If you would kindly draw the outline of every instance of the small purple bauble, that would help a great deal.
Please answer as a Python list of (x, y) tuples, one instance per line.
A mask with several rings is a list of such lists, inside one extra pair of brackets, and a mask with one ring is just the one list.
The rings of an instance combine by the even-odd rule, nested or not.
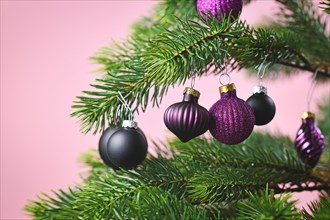
[(221, 15), (228, 16), (231, 12), (231, 16), (236, 19), (242, 10), (243, 2), (242, 0), (197, 0), (196, 6), (199, 12), (204, 19), (205, 19), (207, 14), (211, 14), (217, 18), (219, 20), (221, 19)]
[(198, 91), (191, 88), (185, 88), (184, 94), (183, 101), (174, 104), (167, 108), (164, 114), (164, 122), (168, 129), (176, 135), (182, 142), (186, 142), (193, 138), (198, 136), (204, 133), (209, 129), (209, 125), (210, 119), (209, 112), (203, 107), (198, 104), (198, 99), (200, 95)]
[(297, 133), (295, 144), (299, 157), (306, 163), (312, 167), (314, 167), (317, 163), (320, 158), (321, 155), (324, 148), (325, 148), (325, 144), (324, 137), (318, 127), (316, 126), (315, 121), (315, 117), (314, 113), (308, 112), (304, 112), (302, 115), (302, 124)]
[(245, 101), (241, 99), (236, 96), (236, 88), (234, 84), (228, 84), (220, 87), (220, 91), (221, 99), (214, 104), (209, 110), (211, 117), (210, 131), (214, 138), (216, 138), (219, 142), (230, 145), (237, 144), (243, 141), (250, 136), (253, 130), (255, 122), (255, 117), (252, 109)]

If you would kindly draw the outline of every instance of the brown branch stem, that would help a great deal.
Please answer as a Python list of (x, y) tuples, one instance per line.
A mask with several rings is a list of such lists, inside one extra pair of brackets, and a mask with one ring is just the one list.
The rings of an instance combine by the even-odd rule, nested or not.
[(318, 75), (325, 77), (330, 78), (330, 67), (326, 67), (328, 68), (326, 69), (322, 66), (318, 66), (314, 67), (308, 66), (302, 63), (298, 64), (300, 63), (294, 64), (296, 63), (289, 63), (285, 62), (281, 61), (283, 62), (278, 62), (279, 64), (295, 68), (302, 70), (308, 71), (313, 73), (317, 71), (315, 70), (318, 70)]
[(300, 186), (296, 188), (288, 188), (286, 189), (278, 187), (274, 188), (275, 193), (277, 194), (285, 192), (294, 192), (311, 191), (315, 191), (330, 190), (330, 185), (318, 185), (316, 186), (308, 186), (304, 187)]

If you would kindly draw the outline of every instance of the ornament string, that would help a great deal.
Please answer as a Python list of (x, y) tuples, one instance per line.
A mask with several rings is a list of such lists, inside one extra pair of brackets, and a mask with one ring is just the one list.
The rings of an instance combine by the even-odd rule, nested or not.
[(316, 78), (319, 71), (319, 68), (317, 68), (314, 73), (314, 74), (310, 88), (307, 95), (307, 109), (309, 113), (310, 110), (310, 105), (313, 94), (317, 83)]
[[(258, 71), (257, 75), (258, 81), (258, 85), (261, 85), (263, 78), (265, 74), (265, 70), (270, 66), (271, 62), (268, 62), (268, 64), (265, 64), (268, 57), (269, 57), (271, 49), (272, 49), (275, 41), (275, 37), (273, 35), (269, 36), (273, 39), (270, 46), (269, 45), (268, 51), (263, 60), (261, 64), (257, 67)], [(261, 75), (261, 71), (262, 69), (262, 73)]]
[(119, 95), (117, 96), (118, 98), (122, 103), (124, 107), (129, 113), (128, 119), (132, 121), (134, 119), (134, 115), (132, 110), (128, 104), (125, 99), (130, 93), (128, 94), (124, 97), (120, 91), (117, 91)]

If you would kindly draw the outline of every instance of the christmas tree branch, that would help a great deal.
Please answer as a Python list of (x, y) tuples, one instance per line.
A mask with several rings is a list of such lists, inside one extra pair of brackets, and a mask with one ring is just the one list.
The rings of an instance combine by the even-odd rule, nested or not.
[[(323, 15), (319, 15), (315, 6), (314, 6), (312, 1), (304, 0), (300, 1), (286, 0), (277, 0), (280, 4), (280, 11), (278, 15), (281, 21), (269, 27), (273, 28), (277, 26), (288, 29), (294, 32), (299, 33), (298, 37), (301, 43), (300, 47), (300, 51), (310, 60), (310, 63), (319, 63), (321, 67), (323, 66), (328, 68), (322, 68), (329, 73), (330, 57), (330, 40), (329, 33), (326, 29), (328, 20)], [(317, 65), (313, 65), (315, 70)]]
[(319, 201), (312, 201), (308, 206), (308, 207), (310, 211), (306, 211), (308, 210), (304, 208), (303, 213), (302, 213), (305, 220), (324, 219), (328, 219), (330, 215), (330, 197), (323, 197), (325, 196), (321, 197)]
[(300, 214), (295, 207), (296, 201), (289, 201), (292, 195), (290, 194), (282, 194), (276, 198), (272, 189), (269, 193), (268, 186), (265, 191), (261, 191), (260, 194), (255, 195), (249, 192), (248, 191), (249, 199), (244, 201), (240, 201), (237, 208), (238, 210), (238, 214), (237, 219), (251, 220), (260, 219), (294, 219), (298, 220), (301, 219)]
[[(214, 169), (223, 166), (227, 167), (244, 169), (249, 167), (267, 169), (270, 175), (274, 169), (277, 172), (281, 172), (295, 174), (299, 175), (311, 172), (311, 170), (297, 158), (295, 150), (289, 146), (294, 145), (288, 138), (282, 137), (278, 137), (274, 138), (269, 135), (263, 134), (253, 133), (248, 142), (243, 143), (238, 145), (229, 147), (225, 145), (222, 145), (214, 139), (209, 140), (207, 139), (196, 139), (187, 143), (183, 143), (177, 140), (170, 141), (170, 145), (180, 150), (180, 157), (189, 160), (195, 160), (200, 162), (204, 166)], [(252, 144), (258, 141), (258, 149)], [(298, 178), (293, 176), (292, 175), (292, 179)]]
[[(160, 27), (160, 34), (156, 37), (148, 42), (143, 49), (134, 49), (133, 52), (129, 49), (122, 50), (122, 53), (110, 54), (114, 59), (107, 62), (107, 68), (108, 74), (102, 79), (98, 79), (97, 84), (91, 85), (100, 91), (83, 91), (88, 96), (79, 96), (73, 108), (77, 110), (71, 115), (78, 118), (82, 121), (82, 131), (87, 132), (94, 128), (95, 133), (105, 126), (106, 118), (111, 123), (117, 123), (127, 116), (128, 112), (120, 111), (121, 104), (116, 95), (118, 90), (122, 92), (131, 107), (135, 102), (134, 112), (140, 107), (143, 111), (147, 107), (149, 100), (149, 92), (153, 88), (153, 94), (151, 99), (154, 105), (158, 105), (159, 102), (166, 93), (169, 86), (184, 83), (189, 76), (191, 71), (194, 70), (203, 73), (203, 69), (212, 62), (215, 63), (221, 62), (224, 56), (224, 52), (218, 51), (221, 44), (226, 38), (236, 38), (240, 36), (244, 30), (244, 23), (240, 22), (236, 23), (232, 31), (228, 32), (231, 25), (229, 19), (220, 26), (216, 20), (209, 21), (203, 25), (195, 22), (181, 22), (181, 27), (171, 31), (164, 29)], [(107, 59), (101, 58), (102, 62)]]
[[(278, 26), (270, 28), (264, 28), (252, 29), (243, 22), (236, 22), (233, 26), (229, 19), (224, 19), (221, 24), (216, 20), (209, 20), (204, 23), (192, 21), (182, 21), (177, 19), (176, 22), (167, 22), (165, 26), (157, 25), (151, 27), (141, 24), (137, 25), (136, 31), (126, 43), (118, 44), (112, 48), (103, 48), (93, 60), (104, 65), (104, 69), (108, 73), (101, 79), (97, 79), (97, 83), (91, 85), (98, 91), (84, 91), (85, 96), (80, 96), (73, 107), (76, 111), (71, 114), (81, 120), (82, 130), (85, 134), (91, 130), (95, 133), (103, 129), (106, 125), (117, 124), (128, 115), (128, 112), (120, 111), (122, 105), (116, 97), (117, 90), (121, 91), (127, 98), (128, 103), (132, 107), (134, 112), (140, 110), (144, 111), (147, 107), (150, 99), (157, 107), (170, 86), (183, 84), (189, 77), (192, 71), (204, 75), (213, 65), (217, 73), (224, 59), (230, 54), (230, 58), (235, 60), (233, 68), (257, 68), (263, 63), (283, 65), (313, 72), (318, 71), (318, 79), (330, 78), (330, 62), (327, 54), (329, 50), (329, 39), (325, 34), (324, 25), (314, 12), (306, 12), (307, 3), (295, 3), (291, 1), (279, 1), (283, 4), (282, 15), (291, 18), (288, 26)], [(180, 15), (172, 4), (184, 4), (180, 2), (166, 1), (164, 8)], [(309, 42), (313, 34), (317, 34), (318, 38), (312, 48)], [(310, 29), (306, 34), (302, 27)], [(148, 29), (148, 33), (144, 35), (143, 29)], [(308, 17), (307, 22), (303, 18)]]
[(312, 191), (325, 191), (330, 190), (330, 184), (326, 185), (322, 185), (310, 186), (303, 186), (288, 188), (285, 189), (280, 187), (276, 188), (273, 188), (276, 194), (286, 192), (295, 192)]
[[(243, 144), (235, 146), (225, 146), (209, 140), (190, 140), (191, 146), (199, 150), (186, 149), (184, 145), (174, 146), (178, 141), (171, 142), (173, 158), (167, 159), (160, 155), (156, 158), (152, 157), (143, 163), (138, 169), (129, 171), (119, 170), (112, 172), (106, 166), (100, 167), (101, 163), (91, 155), (85, 157), (87, 163), (92, 165), (91, 177), (80, 187), (67, 192), (61, 191), (55, 195), (57, 198), (46, 197), (30, 203), (25, 209), (34, 215), (36, 219), (59, 218), (64, 215), (66, 219), (126, 219), (132, 217), (145, 218), (150, 217), (152, 212), (158, 218), (172, 215), (171, 209), (175, 210), (175, 216), (181, 216), (183, 208), (191, 211), (194, 215), (196, 210), (203, 210), (203, 215), (213, 216), (215, 218), (227, 208), (221, 202), (227, 203), (232, 201), (231, 206), (235, 206), (236, 201), (249, 198), (249, 193), (257, 193), (267, 185), (276, 192), (285, 192), (316, 189), (318, 190), (330, 188), (328, 183), (317, 180), (305, 166), (297, 159), (295, 154), (280, 154), (286, 151), (295, 152), (293, 145), (288, 145), (289, 140), (285, 138), (277, 138), (261, 134), (255, 134)], [(295, 183), (294, 188), (279, 188), (280, 184)], [(156, 200), (163, 200), (167, 207), (149, 205), (151, 202), (160, 205)], [(276, 165), (282, 162), (288, 169), (278, 168)], [(263, 161), (267, 166), (260, 164), (256, 166), (251, 164), (258, 164), (258, 161)], [(234, 161), (236, 165), (224, 163), (229, 160)], [(319, 185), (312, 186), (307, 182), (315, 182)], [(238, 155), (239, 149), (244, 153)], [(299, 184), (304, 187), (298, 189)], [(224, 157), (224, 161), (220, 160)]]
[(323, 5), (321, 7), (324, 11), (325, 13), (330, 14), (330, 0), (328, 0), (320, 2), (320, 5)]

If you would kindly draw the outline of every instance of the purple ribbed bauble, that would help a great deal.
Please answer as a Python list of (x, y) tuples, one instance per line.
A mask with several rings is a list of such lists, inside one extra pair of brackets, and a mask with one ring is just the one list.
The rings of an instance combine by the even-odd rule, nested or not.
[(252, 109), (245, 101), (241, 99), (236, 96), (236, 88), (234, 84), (228, 84), (219, 88), (221, 97), (221, 99), (214, 104), (209, 110), (211, 117), (210, 131), (214, 138), (216, 138), (219, 142), (230, 145), (237, 144), (243, 141), (250, 136), (253, 130), (255, 122), (255, 117)]
[(233, 18), (237, 18), (241, 11), (242, 11), (243, 1), (241, 0), (197, 0), (196, 6), (199, 12), (205, 20), (207, 14), (210, 13), (214, 16), (219, 20), (221, 19), (221, 14), (226, 15), (224, 16), (229, 15), (230, 11)]
[(308, 112), (304, 112), (302, 115), (302, 124), (297, 133), (295, 144), (299, 157), (306, 163), (312, 167), (314, 167), (317, 163), (320, 158), (321, 155), (324, 148), (325, 148), (325, 144), (324, 137), (318, 127), (316, 126), (315, 121), (315, 117), (314, 113)]
[(198, 104), (198, 99), (200, 95), (198, 91), (191, 88), (186, 88), (184, 92), (183, 102), (176, 103), (167, 108), (164, 114), (164, 122), (168, 129), (176, 135), (182, 142), (186, 142), (193, 138), (198, 136), (204, 133), (209, 129), (209, 125), (210, 119), (209, 112), (203, 107)]

